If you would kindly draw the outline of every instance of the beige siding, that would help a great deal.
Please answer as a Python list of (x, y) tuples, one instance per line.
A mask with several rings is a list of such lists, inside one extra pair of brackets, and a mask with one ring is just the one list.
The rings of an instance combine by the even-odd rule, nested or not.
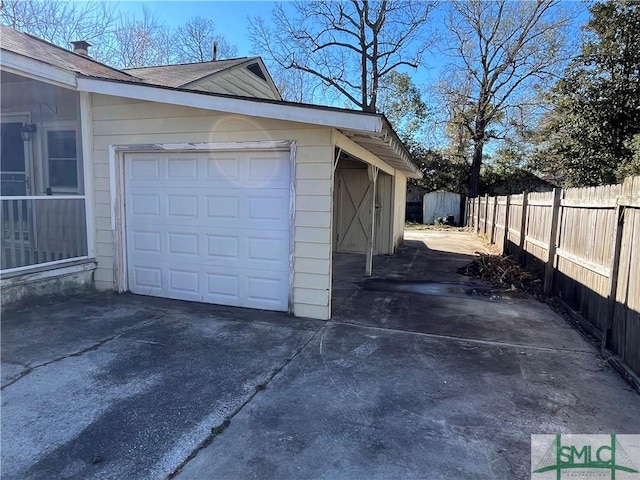
[(114, 289), (114, 274), (113, 233), (111, 229), (111, 204), (108, 149), (110, 145), (124, 145), (161, 143), (258, 141), (279, 140), (296, 140), (296, 203), (294, 237), (294, 315), (325, 319), (330, 315), (330, 221), (333, 148), (331, 141), (331, 129), (327, 127), (315, 127), (303, 124), (216, 113), (190, 108), (147, 102), (142, 102), (101, 95), (93, 95), (93, 122), (94, 200), (94, 210), (96, 218), (96, 253), (98, 264), (95, 276), (96, 288), (103, 289)]
[(249, 71), (243, 66), (187, 85), (188, 89), (200, 90), (215, 93), (219, 93), (270, 99), (279, 99), (268, 83)]
[(404, 230), (405, 226), (406, 202), (406, 197), (407, 177), (400, 171), (396, 170), (396, 174), (394, 178), (394, 203), (393, 228), (394, 250), (403, 243)]

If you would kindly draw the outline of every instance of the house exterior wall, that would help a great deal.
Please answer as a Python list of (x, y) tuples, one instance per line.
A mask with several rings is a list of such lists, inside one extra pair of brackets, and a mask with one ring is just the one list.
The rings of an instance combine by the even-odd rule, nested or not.
[(407, 176), (400, 171), (396, 170), (394, 178), (394, 197), (393, 230), (393, 235), (394, 251), (401, 245), (403, 244), (405, 223), (406, 204), (407, 182)]
[(197, 81), (186, 86), (186, 88), (216, 93), (246, 96), (269, 99), (278, 99), (268, 83), (255, 75), (242, 66), (214, 76)]
[(111, 214), (109, 151), (110, 145), (131, 145), (165, 143), (208, 143), (287, 140), (296, 140), (296, 158), (294, 242), (294, 269), (293, 312), (297, 316), (325, 319), (330, 317), (331, 265), (331, 203), (333, 148), (331, 140), (331, 128), (314, 126), (290, 122), (260, 119), (240, 115), (218, 114), (210, 111), (150, 102), (142, 102), (118, 97), (92, 94), (94, 187), (95, 237), (95, 248), (98, 265), (94, 275), (96, 288), (100, 290), (114, 289), (114, 247)]

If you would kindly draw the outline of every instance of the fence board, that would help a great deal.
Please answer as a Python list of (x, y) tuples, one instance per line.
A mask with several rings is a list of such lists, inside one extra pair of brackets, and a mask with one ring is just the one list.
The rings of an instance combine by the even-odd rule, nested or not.
[[(504, 197), (488, 197), (466, 200), (471, 212), (467, 220), (477, 233), (484, 233), (495, 244), (502, 245), (503, 254), (515, 256), (521, 263), (545, 269), (545, 292), (559, 296), (599, 331), (603, 333), (604, 346), (621, 357), (632, 370), (640, 375), (640, 177), (628, 178), (623, 185), (615, 185), (569, 189), (561, 191), (513, 195)], [(618, 218), (624, 220), (618, 225)]]

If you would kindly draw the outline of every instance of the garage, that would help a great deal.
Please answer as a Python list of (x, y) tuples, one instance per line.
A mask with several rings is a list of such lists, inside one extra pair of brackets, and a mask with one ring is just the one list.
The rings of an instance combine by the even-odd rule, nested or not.
[(199, 152), (162, 151), (154, 152), (128, 153), (124, 155), (125, 222), (127, 275), (129, 290), (138, 294), (243, 307), (285, 311), (289, 309), (290, 286), (291, 218), (290, 197), (291, 181), (290, 152), (285, 150), (235, 150)]

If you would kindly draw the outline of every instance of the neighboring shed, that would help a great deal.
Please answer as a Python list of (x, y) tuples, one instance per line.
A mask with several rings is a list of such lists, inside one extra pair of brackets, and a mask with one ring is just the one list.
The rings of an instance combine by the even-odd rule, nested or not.
[(423, 198), (423, 223), (433, 225), (439, 219), (446, 218), (452, 216), (454, 217), (454, 222), (457, 226), (460, 222), (461, 196), (457, 193), (442, 191), (436, 191), (425, 194)]

